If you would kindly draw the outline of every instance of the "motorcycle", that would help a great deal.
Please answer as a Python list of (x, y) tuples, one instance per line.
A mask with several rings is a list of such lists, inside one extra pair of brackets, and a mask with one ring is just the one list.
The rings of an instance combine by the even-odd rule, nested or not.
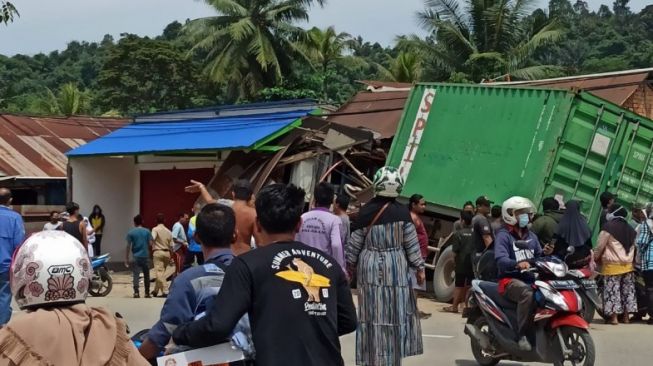
[(104, 254), (102, 255), (91, 259), (91, 263), (93, 270), (93, 274), (89, 289), (89, 294), (94, 297), (103, 297), (108, 295), (112, 289), (112, 279), (105, 264), (110, 260), (109, 254)]
[(576, 283), (578, 287), (577, 292), (581, 298), (583, 306), (582, 308), (581, 315), (586, 322), (590, 323), (593, 321), (595, 312), (602, 316), (603, 316), (603, 303), (599, 291), (599, 287), (596, 280), (592, 278), (592, 273), (590, 269), (576, 269), (574, 270), (569, 270), (569, 278)]
[(589, 325), (579, 314), (583, 306), (582, 299), (575, 290), (579, 287), (573, 280), (563, 279), (568, 276), (568, 269), (565, 263), (558, 258), (548, 257), (532, 260), (533, 267), (525, 271), (534, 272), (537, 279), (534, 284), (537, 309), (534, 316), (534, 324), (527, 337), (533, 346), (531, 351), (522, 351), (517, 342), (517, 304), (505, 299), (499, 292), (497, 283), (476, 280), (472, 281), (472, 296), (470, 304), (471, 308), (464, 333), (470, 337), (472, 352), (479, 365), (492, 366), (505, 359), (523, 362), (542, 362), (563, 365), (568, 361), (573, 365), (593, 366), (595, 361), (595, 348), (594, 343), (588, 331)]

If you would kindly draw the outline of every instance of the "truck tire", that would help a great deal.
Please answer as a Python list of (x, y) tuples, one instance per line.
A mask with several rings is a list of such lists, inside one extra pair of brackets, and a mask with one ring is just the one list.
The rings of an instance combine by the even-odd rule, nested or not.
[(454, 279), (455, 281), (455, 265), (454, 254), (451, 246), (447, 246), (444, 250), (437, 258), (435, 265), (433, 280), (433, 288), (436, 300), (443, 302), (450, 302), (453, 298), (453, 294), (455, 286)]

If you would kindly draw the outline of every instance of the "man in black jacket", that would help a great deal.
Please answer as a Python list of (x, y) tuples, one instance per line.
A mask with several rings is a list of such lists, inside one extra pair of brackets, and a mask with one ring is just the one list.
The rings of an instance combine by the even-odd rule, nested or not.
[(261, 190), (256, 201), (257, 220), (256, 229), (262, 240), (259, 248), (235, 258), (227, 272), (222, 287), (206, 317), (179, 327), (173, 332), (173, 339), (176, 344), (198, 347), (210, 346), (222, 342), (229, 336), (239, 319), (247, 312), (251, 322), (257, 365), (275, 366), (298, 365), (331, 366), (344, 365), (338, 337), (356, 330), (357, 319), (348, 283), (338, 263), (329, 255), (293, 240), (301, 225), (301, 218), (304, 202), (304, 191), (292, 185), (273, 184)]

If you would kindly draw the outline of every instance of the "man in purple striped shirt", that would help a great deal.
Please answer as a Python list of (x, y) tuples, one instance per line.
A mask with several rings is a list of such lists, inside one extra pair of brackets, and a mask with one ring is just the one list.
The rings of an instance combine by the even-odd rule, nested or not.
[(315, 208), (308, 212), (302, 215), (302, 224), (301, 228), (296, 236), (296, 240), (321, 251), (333, 257), (345, 271), (345, 262), (341, 231), (342, 221), (339, 217), (331, 213), (329, 209), (334, 200), (334, 189), (330, 184), (323, 182), (316, 187), (314, 193)]

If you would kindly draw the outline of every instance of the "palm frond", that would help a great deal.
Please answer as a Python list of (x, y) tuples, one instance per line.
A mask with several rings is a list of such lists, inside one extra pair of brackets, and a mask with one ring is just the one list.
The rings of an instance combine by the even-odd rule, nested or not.
[(543, 79), (560, 76), (564, 74), (564, 68), (560, 66), (548, 65), (538, 65), (536, 66), (531, 66), (522, 68), (515, 70), (510, 71), (509, 74), (517, 79), (526, 80), (534, 80)]
[(462, 33), (460, 29), (450, 22), (438, 21), (436, 23), (438, 30), (438, 40), (444, 41), (448, 48), (454, 52), (460, 54), (472, 53), (477, 52), (475, 45)]
[(240, 1), (236, 0), (205, 0), (207, 3), (217, 10), (220, 14), (227, 15), (245, 16), (248, 12), (248, 9), (242, 5)]
[(509, 68), (518, 68), (524, 64), (539, 48), (556, 43), (563, 37), (563, 30), (557, 22), (551, 22), (543, 28), (536, 34), (527, 41), (517, 46), (509, 55)]
[(229, 24), (228, 30), (229, 34), (234, 40), (238, 42), (242, 41), (251, 37), (255, 34), (256, 30), (256, 26), (253, 24), (252, 19), (248, 17), (245, 17), (230, 25)]
[(309, 17), (307, 8), (301, 4), (297, 4), (289, 2), (283, 2), (272, 7), (265, 12), (265, 13), (271, 20), (293, 22), (296, 21), (308, 21)]
[(269, 67), (271, 67), (274, 74), (280, 79), (282, 77), (280, 65), (272, 43), (268, 37), (268, 34), (264, 34), (261, 29), (257, 29), (256, 36), (253, 38), (248, 46), (248, 51), (255, 56), (256, 60), (264, 72), (267, 72)]
[(450, 21), (462, 29), (468, 29), (468, 20), (464, 12), (461, 11), (458, 0), (426, 0), (424, 5), (428, 8), (426, 9), (436, 13), (439, 20)]

